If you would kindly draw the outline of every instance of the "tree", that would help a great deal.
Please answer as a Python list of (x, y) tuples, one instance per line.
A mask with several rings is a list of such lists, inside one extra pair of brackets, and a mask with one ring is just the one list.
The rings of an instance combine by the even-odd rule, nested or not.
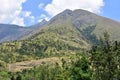
[(15, 77), (13, 75), (10, 80), (15, 80)]
[(22, 80), (21, 74), (20, 76), (18, 73), (18, 77), (17, 75), (16, 80)]
[(63, 60), (62, 61), (62, 65), (63, 63), (62, 68), (63, 66), (63, 72), (62, 70), (64, 78), (66, 80), (91, 80), (91, 73), (88, 60), (86, 56), (79, 53), (75, 54), (77, 55), (71, 57), (70, 60), (69, 64), (67, 61)]
[(93, 46), (90, 52), (91, 55), (90, 58), (92, 69), (94, 73), (93, 74), (93, 78), (94, 76), (95, 80), (108, 80), (119, 79), (118, 77), (118, 73), (115, 73), (119, 71), (118, 65), (119, 67), (120, 62), (119, 64), (120, 57), (118, 59), (118, 57), (120, 54), (118, 54), (120, 51), (118, 51), (118, 43), (116, 42), (111, 42), (109, 36), (110, 35), (106, 32), (104, 33), (104, 37), (105, 38), (101, 39), (101, 43), (100, 46)]

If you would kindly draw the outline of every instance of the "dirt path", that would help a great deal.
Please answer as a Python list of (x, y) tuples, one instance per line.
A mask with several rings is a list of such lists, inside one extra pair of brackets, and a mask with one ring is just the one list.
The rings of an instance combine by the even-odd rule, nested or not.
[(48, 65), (47, 64), (51, 65), (56, 63), (56, 62), (60, 64), (61, 64), (61, 59), (64, 57), (53, 57), (51, 58), (46, 58), (38, 60), (34, 60), (28, 61), (18, 62), (10, 64), (8, 64), (8, 70), (11, 72), (15, 72), (20, 71), (24, 69), (29, 69), (34, 67), (35, 66), (46, 65), (44, 64)]

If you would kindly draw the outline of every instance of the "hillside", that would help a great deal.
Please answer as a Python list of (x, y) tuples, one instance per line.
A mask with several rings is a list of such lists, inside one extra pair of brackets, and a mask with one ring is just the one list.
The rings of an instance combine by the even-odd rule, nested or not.
[[(72, 26), (66, 27), (66, 30), (64, 30), (64, 26), (61, 25), (61, 26), (53, 28), (45, 28), (40, 31), (40, 33), (33, 36), (27, 40), (15, 41), (3, 43), (0, 46), (0, 59), (6, 62), (12, 63), (10, 62), (16, 62), (26, 60), (37, 59), (45, 57), (55, 56), (59, 56), (71, 54), (76, 54), (74, 53), (81, 51), (79, 50), (83, 50), (89, 48), (89, 44), (83, 39), (81, 34), (76, 30), (77, 29)], [(8, 58), (9, 57), (11, 58)]]
[[(111, 38), (111, 40), (120, 40), (119, 33), (120, 27), (120, 23), (117, 22), (107, 18), (102, 17), (90, 12), (83, 10), (77, 10), (73, 11), (69, 10), (66, 10), (52, 18), (49, 22), (43, 21), (43, 24), (38, 24), (31, 26), (33, 27), (28, 28), (28, 32), (30, 28), (31, 30), (32, 28), (32, 32), (21, 37), (18, 39), (22, 39), (23, 40), (3, 43), (0, 46), (0, 60), (7, 62), (14, 62), (26, 60), (35, 59), (53, 56), (59, 56), (63, 55), (74, 54), (82, 50), (88, 50), (92, 44), (98, 44), (99, 42), (98, 40), (100, 36), (102, 36), (105, 31), (106, 31), (110, 34)], [(13, 38), (15, 34), (17, 37), (19, 37), (18, 35), (14, 33)], [(24, 32), (21, 34), (25, 34), (27, 32), (25, 30), (25, 33)], [(10, 57), (11, 59), (7, 58)], [(13, 32), (14, 28), (12, 31)], [(24, 27), (23, 29), (25, 29)], [(2, 31), (4, 31), (3, 29)]]

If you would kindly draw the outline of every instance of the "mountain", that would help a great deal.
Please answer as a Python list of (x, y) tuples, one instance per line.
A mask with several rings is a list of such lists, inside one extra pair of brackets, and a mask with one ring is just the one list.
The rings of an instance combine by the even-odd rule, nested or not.
[[(71, 30), (72, 31), (77, 33), (78, 32), (80, 37), (78, 38), (86, 40), (91, 43), (93, 44), (94, 42), (94, 44), (98, 43), (98, 40), (100, 36), (101, 38), (104, 32), (108, 32), (111, 38), (111, 40), (120, 40), (120, 34), (119, 36), (120, 32), (120, 23), (111, 19), (100, 16), (95, 14), (88, 11), (83, 10), (79, 9), (72, 11), (68, 9), (64, 11), (54, 17), (49, 21), (47, 23), (43, 29), (44, 31), (44, 29), (48, 31), (53, 32), (57, 34), (63, 35), (67, 35), (67, 37), (72, 35), (71, 32), (72, 34)], [(26, 36), (23, 38), (28, 38), (32, 36), (36, 36), (33, 34), (37, 34), (41, 33), (41, 29), (38, 28), (35, 30), (30, 34), (26, 37)], [(71, 34), (68, 34), (69, 33)]]
[[(43, 27), (47, 28), (46, 27), (55, 29), (55, 27), (56, 25), (58, 29), (61, 24), (62, 28), (65, 28), (66, 25), (69, 25), (77, 29), (77, 31), (79, 31), (82, 36), (83, 34), (84, 39), (86, 39), (90, 42), (91, 42), (90, 37), (92, 38), (93, 37), (97, 39), (106, 31), (110, 34), (112, 41), (113, 39), (116, 40), (120, 40), (120, 35), (119, 37), (120, 31), (119, 32), (120, 28), (120, 23), (116, 21), (112, 20), (108, 18), (103, 17), (95, 14), (88, 11), (83, 10), (79, 9), (73, 11), (68, 9), (64, 11), (54, 17), (49, 21), (47, 22), (46, 20), (42, 20), (41, 22), (31, 26), (27, 27), (23, 27), (15, 25), (0, 24), (0, 42), (2, 42), (14, 40), (19, 40), (28, 38), (35, 35), (35, 34), (39, 34), (39, 32), (41, 32), (42, 27)], [(93, 43), (96, 40), (92, 40)], [(63, 31), (67, 30), (65, 29), (66, 30), (61, 30)], [(50, 26), (52, 27), (49, 27)]]
[(38, 23), (28, 27), (32, 28), (40, 28), (46, 25), (47, 23), (47, 22), (44, 18), (42, 21)]
[(40, 28), (48, 22), (44, 20), (39, 23), (28, 27), (26, 27), (16, 25), (2, 24), (0, 24), (0, 44), (2, 42), (9, 41), (18, 40), (24, 37), (25, 36), (26, 36), (32, 32), (34, 30), (39, 27)]
[[(96, 14), (83, 10), (80, 9), (72, 11), (67, 9), (54, 17), (49, 21), (48, 22), (44, 21), (42, 22), (44, 23), (41, 27), (39, 23), (30, 27), (32, 30), (32, 31), (26, 35), (20, 38), (18, 38), (22, 40), (8, 42), (4, 43), (1, 43), (0, 48), (0, 57), (1, 55), (0, 60), (7, 62), (11, 61), (11, 62), (23, 61), (24, 60), (36, 59), (53, 56), (59, 56), (73, 54), (77, 53), (90, 48), (91, 45), (96, 44), (99, 42), (98, 40), (100, 36), (102, 36), (105, 31), (106, 31), (109, 33), (112, 40), (116, 40), (120, 41), (120, 35), (119, 37), (120, 31), (119, 33), (120, 27), (120, 23), (110, 19), (96, 15)], [(9, 58), (7, 57), (11, 57), (11, 60)], [(28, 27), (27, 29), (29, 29)], [(21, 27), (20, 28), (21, 30)]]
[[(63, 24), (67, 25), (68, 23), (72, 24), (73, 28), (74, 27), (81, 32), (85, 34), (82, 35), (85, 35), (88, 37), (89, 35), (88, 36), (86, 34), (94, 35), (98, 38), (106, 31), (110, 34), (111, 38), (112, 39), (116, 40), (120, 40), (120, 30), (119, 32), (120, 28), (120, 23), (116, 21), (112, 20), (108, 18), (103, 17), (90, 12), (83, 10), (79, 9), (77, 10), (72, 11), (70, 10), (66, 10), (56, 16), (50, 20), (49, 25)], [(89, 32), (90, 31), (92, 32)]]

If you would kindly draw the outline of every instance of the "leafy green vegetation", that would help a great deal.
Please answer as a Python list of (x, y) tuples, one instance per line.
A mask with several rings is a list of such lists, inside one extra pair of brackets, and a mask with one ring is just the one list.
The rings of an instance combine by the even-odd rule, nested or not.
[[(91, 50), (85, 52), (77, 53), (73, 55), (69, 55), (67, 59), (61, 59), (62, 63), (63, 64), (57, 63), (54, 65), (46, 65), (36, 66), (31, 69), (27, 69), (23, 70), (20, 72), (9, 72), (5, 69), (3, 69), (0, 73), (0, 79), (5, 80), (115, 80), (113, 79), (118, 80), (120, 79), (120, 46), (120, 42), (114, 41), (110, 41), (108, 33), (104, 33), (104, 38), (101, 39), (99, 45), (96, 45), (91, 48)], [(4, 65), (2, 64), (1, 67), (3, 66), (7, 66), (4, 64)], [(0, 61), (3, 63), (5, 62)]]
[(96, 80), (115, 80), (113, 79), (118, 80), (120, 79), (120, 42), (114, 41), (116, 42), (112, 42), (110, 41), (108, 33), (104, 33), (104, 38), (105, 39), (101, 40), (101, 42), (100, 46), (93, 46), (92, 50), (89, 52), (91, 53), (90, 57), (91, 55), (90, 59), (91, 63), (91, 67), (93, 68), (93, 75), (95, 79)]
[[(81, 80), (79, 79), (86, 80), (91, 80), (91, 74), (89, 66), (88, 59), (87, 59), (80, 54), (78, 54), (76, 55), (68, 57), (70, 58), (68, 62), (68, 59), (64, 59), (60, 60), (62, 61), (62, 64), (57, 63), (54, 65), (46, 65), (38, 66), (28, 70), (24, 70), (21, 72), (12, 73), (10, 72), (1, 72), (2, 75), (1, 75), (3, 78), (0, 79), (4, 79), (4, 78), (4, 76), (6, 80), (10, 79), (11, 80), (74, 80), (72, 79), (77, 80)], [(6, 76), (8, 77), (5, 77)], [(18, 79), (19, 78), (21, 79)]]

